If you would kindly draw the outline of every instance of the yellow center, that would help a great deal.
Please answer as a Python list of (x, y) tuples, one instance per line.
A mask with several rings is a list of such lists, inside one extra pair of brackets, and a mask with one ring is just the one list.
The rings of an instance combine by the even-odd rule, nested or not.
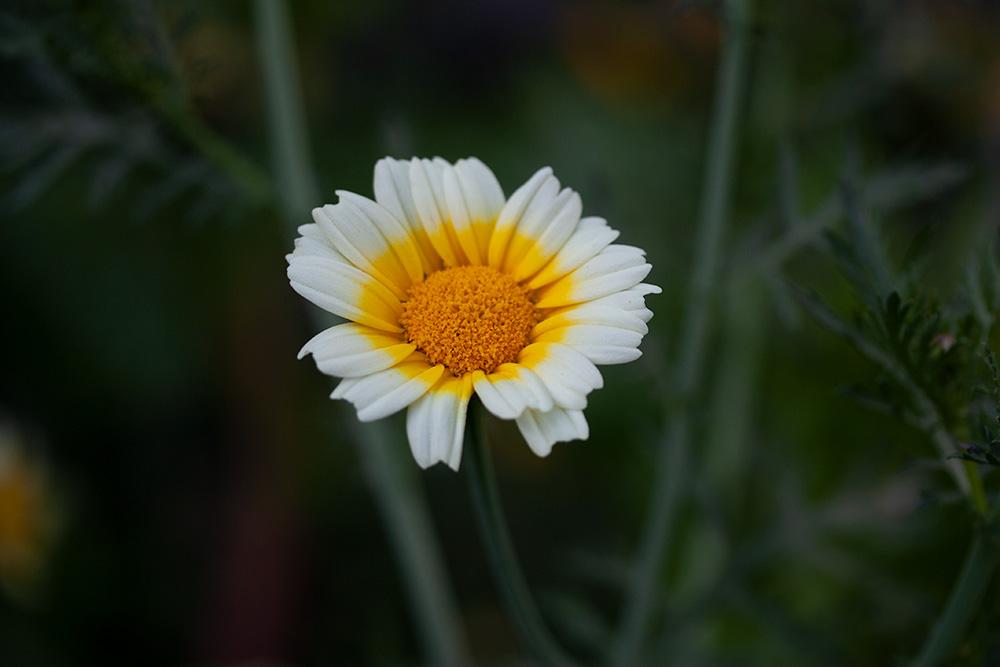
[(400, 324), (405, 331), (406, 339), (424, 353), (431, 364), (442, 364), (457, 377), (476, 370), (492, 373), (500, 364), (514, 361), (527, 342), (529, 332), (538, 320), (536, 308), (528, 296), (528, 291), (509, 275), (487, 266), (460, 266), (436, 271), (409, 290), (410, 298), (404, 303)]

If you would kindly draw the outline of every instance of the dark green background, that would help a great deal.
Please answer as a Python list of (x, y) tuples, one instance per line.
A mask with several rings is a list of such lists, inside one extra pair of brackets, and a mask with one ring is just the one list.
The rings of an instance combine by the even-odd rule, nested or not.
[[(27, 598), (0, 594), (0, 665), (103, 665), (117, 655), (141, 665), (228, 664), (257, 658), (293, 664), (415, 664), (422, 656), (391, 549), (343, 422), (355, 419), (349, 406), (328, 401), (329, 381), (295, 354), (314, 331), (307, 303), (292, 292), (283, 272), (292, 237), (272, 208), (255, 202), (196, 148), (154, 100), (172, 100), (263, 170), (269, 168), (267, 124), (249, 6), (235, 2), (52, 2), (7, 2), (0, 24), (0, 415), (51, 479), (49, 501), (60, 522)], [(341, 188), (371, 196), (372, 167), (382, 156), (477, 156), (493, 169), (508, 195), (543, 165), (582, 195), (585, 215), (604, 215), (626, 243), (646, 248), (661, 295), (647, 298), (655, 316), (639, 362), (605, 369), (605, 388), (590, 395), (590, 440), (557, 445), (549, 459), (535, 459), (510, 424), (495, 425), (494, 454), (513, 535), (528, 578), (559, 635), (582, 656), (592, 655), (622, 608), (621, 577), (638, 541), (688, 283), (722, 26), (714, 2), (386, 1), (291, 4), (314, 161), (325, 203)], [(699, 483), (697, 462), (704, 431), (733, 414), (709, 398), (721, 361), (721, 335), (712, 335), (703, 397), (696, 401), (695, 465), (667, 587), (672, 594), (660, 650), (676, 664), (885, 664), (916, 651), (949, 590), (970, 535), (970, 518), (936, 494), (948, 481), (918, 459), (935, 453), (920, 433), (837, 392), (876, 373), (852, 348), (808, 320), (779, 288), (761, 300), (763, 343), (752, 359), (739, 486), (720, 490)], [(779, 184), (794, 182), (803, 218), (836, 193), (841, 174), (914, 173), (943, 164), (961, 177), (920, 180), (876, 215), (898, 261), (917, 237), (926, 238), (922, 285), (943, 299), (954, 293), (966, 262), (1000, 218), (1000, 11), (992, 2), (757, 1), (722, 283), (726, 286), (783, 234)], [(492, 584), (461, 474), (439, 467), (421, 474), (473, 651), (484, 664), (511, 664), (520, 651)], [(845, 313), (856, 305), (818, 240), (797, 250), (773, 277), (814, 287)], [(723, 534), (732, 548), (725, 583), (708, 595), (698, 579)], [(713, 304), (716, 324), (735, 307), (726, 290)], [(780, 176), (782, 150), (788, 161), (795, 179)]]

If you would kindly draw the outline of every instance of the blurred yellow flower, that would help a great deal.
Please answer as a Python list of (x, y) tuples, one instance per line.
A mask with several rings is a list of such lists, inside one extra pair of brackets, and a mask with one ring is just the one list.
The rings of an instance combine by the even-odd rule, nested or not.
[(22, 601), (31, 600), (42, 577), (55, 526), (55, 517), (47, 471), (41, 461), (27, 456), (20, 435), (8, 424), (0, 422), (0, 586), (10, 595)]

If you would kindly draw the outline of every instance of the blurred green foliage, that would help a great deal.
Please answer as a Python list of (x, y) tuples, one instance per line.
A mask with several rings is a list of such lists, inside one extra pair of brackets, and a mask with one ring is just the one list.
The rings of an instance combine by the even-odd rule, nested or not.
[[(102, 665), (115, 655), (150, 664), (413, 664), (423, 659), (387, 537), (344, 429), (352, 410), (326, 400), (327, 382), (294, 354), (313, 332), (304, 307), (285, 282), (283, 256), (291, 247), (274, 201), (252, 15), (244, 3), (176, 0), (10, 0), (0, 11), (0, 425), (44, 472), (51, 536), (16, 596), (0, 585), (0, 665)], [(991, 452), (996, 413), (995, 373), (983, 346), (997, 341), (996, 225), (1000, 215), (1000, 10), (993, 2), (758, 2), (721, 291), (715, 297), (708, 372), (693, 403), (696, 447), (672, 560), (658, 597), (648, 664), (883, 665), (916, 653), (948, 595), (976, 521), (951, 481), (917, 401), (925, 397), (947, 436)], [(651, 460), (670, 392), (668, 369), (684, 304), (723, 21), (714, 2), (347, 1), (291, 4), (314, 157), (324, 198), (341, 188), (370, 195), (373, 163), (382, 156), (478, 156), (495, 171), (507, 194), (546, 163), (583, 198), (585, 214), (605, 216), (626, 243), (646, 248), (661, 295), (648, 300), (656, 315), (638, 363), (604, 369), (606, 389), (590, 396), (588, 442), (558, 445), (549, 459), (535, 459), (509, 423), (487, 423), (518, 555), (556, 635), (579, 657), (600, 659), (612, 635), (649, 494)], [(433, 468), (422, 477), (473, 653), (482, 664), (514, 664), (520, 653), (491, 584), (460, 474)], [(993, 585), (955, 664), (1000, 661), (1000, 595)], [(996, 473), (980, 464), (985, 494), (996, 494)], [(802, 315), (793, 285), (804, 286), (811, 317)]]

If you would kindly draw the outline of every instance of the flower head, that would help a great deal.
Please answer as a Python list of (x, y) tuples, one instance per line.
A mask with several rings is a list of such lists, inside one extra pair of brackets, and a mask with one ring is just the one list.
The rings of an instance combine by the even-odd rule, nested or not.
[(545, 457), (556, 442), (588, 438), (589, 429), (583, 413), (589, 393), (604, 384), (596, 365), (625, 363), (641, 356), (638, 347), (652, 313), (645, 307), (644, 296), (661, 290), (641, 282), (651, 269), (641, 249), (611, 243), (619, 235), (601, 218), (583, 217), (579, 194), (561, 186), (548, 167), (541, 169), (506, 200), (494, 174), (475, 157), (451, 164), (439, 158), (402, 161), (386, 158), (375, 165), (374, 200), (339, 190), (339, 203), (313, 210), (314, 224), (304, 225), (288, 259), (291, 287), (321, 308), (351, 321), (320, 332), (303, 347), (299, 358), (311, 353), (320, 371), (343, 379), (331, 396), (353, 402), (361, 421), (377, 420), (407, 407), (407, 434), (416, 461), (424, 468), (443, 461), (456, 470), (460, 462), (467, 405), (474, 392), (494, 416), (515, 421), (530, 448)]

